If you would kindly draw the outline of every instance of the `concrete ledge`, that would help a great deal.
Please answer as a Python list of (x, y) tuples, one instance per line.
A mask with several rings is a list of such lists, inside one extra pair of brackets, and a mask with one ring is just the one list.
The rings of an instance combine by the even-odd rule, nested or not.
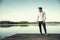
[(46, 35), (42, 34), (44, 35), (36, 34), (16, 34), (9, 37), (5, 37), (4, 39), (1, 40), (60, 40), (60, 34), (50, 34)]

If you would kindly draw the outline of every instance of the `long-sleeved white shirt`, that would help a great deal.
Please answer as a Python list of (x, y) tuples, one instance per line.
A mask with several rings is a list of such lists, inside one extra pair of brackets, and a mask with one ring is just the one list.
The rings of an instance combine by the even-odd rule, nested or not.
[(37, 22), (38, 21), (45, 21), (46, 17), (46, 16), (45, 12), (41, 12), (41, 14), (39, 11), (38, 16)]

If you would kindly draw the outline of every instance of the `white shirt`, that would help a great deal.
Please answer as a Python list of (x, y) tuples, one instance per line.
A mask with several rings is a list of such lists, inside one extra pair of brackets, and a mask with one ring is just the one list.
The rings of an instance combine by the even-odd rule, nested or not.
[(36, 20), (41, 21), (45, 21), (46, 17), (45, 12), (41, 12), (41, 14), (39, 11), (38, 15), (38, 19)]

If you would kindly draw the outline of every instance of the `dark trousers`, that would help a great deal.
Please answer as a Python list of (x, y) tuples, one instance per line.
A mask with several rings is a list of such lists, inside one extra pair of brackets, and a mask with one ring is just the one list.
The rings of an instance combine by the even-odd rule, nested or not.
[(38, 23), (41, 35), (42, 33), (42, 25), (43, 27), (46, 35), (47, 32), (46, 30), (46, 26), (45, 22), (41, 21), (38, 22)]

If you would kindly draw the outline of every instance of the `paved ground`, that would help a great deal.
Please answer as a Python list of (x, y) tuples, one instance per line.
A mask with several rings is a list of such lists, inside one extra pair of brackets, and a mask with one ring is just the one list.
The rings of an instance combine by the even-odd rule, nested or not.
[(42, 34), (44, 35), (36, 34), (16, 34), (9, 37), (5, 37), (4, 39), (1, 40), (60, 40), (60, 34), (50, 34), (46, 35)]

